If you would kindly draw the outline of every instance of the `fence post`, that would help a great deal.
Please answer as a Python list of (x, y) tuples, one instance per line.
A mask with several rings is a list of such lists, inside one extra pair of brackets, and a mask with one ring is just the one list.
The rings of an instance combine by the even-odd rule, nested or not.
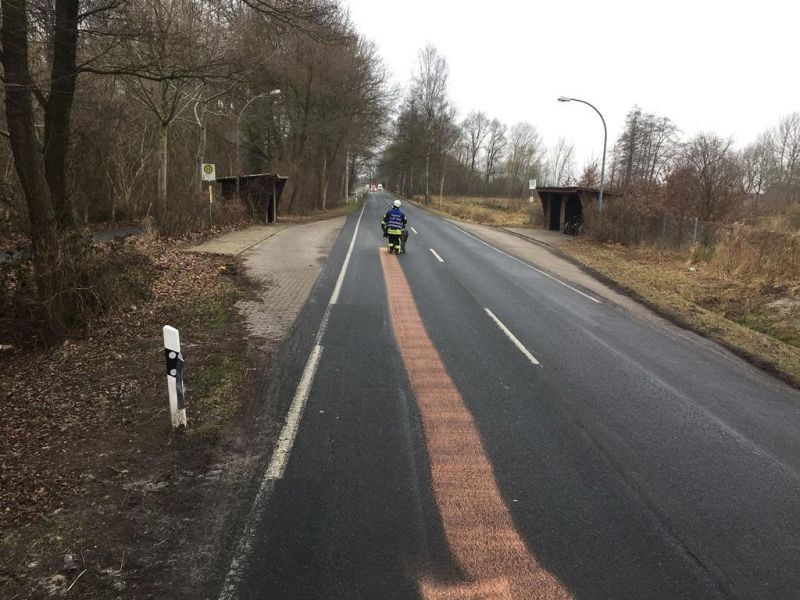
[(184, 392), (183, 375), (184, 361), (180, 349), (180, 339), (178, 330), (168, 325), (163, 327), (164, 348), (166, 361), (167, 379), (172, 428), (187, 427), (186, 414), (184, 400)]
[(694, 220), (693, 245), (697, 243), (698, 229), (698, 217), (695, 217)]
[(663, 214), (662, 227), (662, 231), (661, 235), (662, 239), (662, 243), (666, 241), (667, 215), (666, 212)]

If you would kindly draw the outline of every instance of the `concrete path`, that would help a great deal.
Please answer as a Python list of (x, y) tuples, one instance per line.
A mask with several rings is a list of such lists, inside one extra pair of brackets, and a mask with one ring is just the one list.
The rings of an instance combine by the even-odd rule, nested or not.
[(288, 226), (284, 224), (273, 224), (271, 225), (256, 225), (240, 230), (227, 233), (186, 249), (190, 252), (201, 252), (231, 255), (238, 255), (259, 243), (283, 231)]
[(253, 297), (239, 301), (237, 307), (244, 318), (251, 335), (260, 340), (262, 350), (274, 351), (287, 334), (307, 299), (312, 288), (345, 221), (345, 217), (299, 224), (288, 224), (258, 225), (220, 235), (203, 243), (186, 249), (186, 251), (242, 256), (247, 274), (256, 284), (257, 292)]
[(573, 238), (564, 234), (559, 231), (554, 231), (542, 229), (537, 229), (514, 227), (502, 227), (501, 229), (516, 235), (524, 237), (531, 241), (553, 248), (560, 246), (571, 241)]
[[(259, 284), (260, 291), (257, 298), (240, 301), (237, 306), (244, 316), (251, 334), (264, 340), (264, 346), (271, 346), (285, 337), (307, 299), (316, 280), (345, 221), (344, 217), (298, 225), (285, 225), (260, 228), (264, 234), (266, 229), (271, 229), (270, 236), (257, 242), (242, 253), (247, 274)], [(216, 247), (235, 249), (246, 243), (244, 236), (240, 242), (226, 242)]]

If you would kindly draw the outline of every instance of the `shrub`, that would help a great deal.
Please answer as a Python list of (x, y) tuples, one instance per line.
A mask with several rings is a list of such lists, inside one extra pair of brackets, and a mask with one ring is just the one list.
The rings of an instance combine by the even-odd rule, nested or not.
[(45, 337), (62, 335), (84, 326), (93, 318), (117, 307), (137, 303), (149, 296), (154, 269), (149, 258), (137, 249), (134, 243), (122, 239), (100, 246), (94, 244), (87, 232), (73, 232), (62, 238), (59, 248), (42, 263), (51, 269), (45, 273), (36, 272), (32, 258), (2, 264), (0, 271), (0, 307), (4, 318), (3, 331), (7, 333), (13, 328), (13, 320), (18, 319), (39, 324)]
[(800, 235), (757, 229), (741, 225), (735, 225), (722, 235), (711, 257), (710, 264), (725, 276), (746, 280), (760, 280), (774, 283), (790, 281), (800, 281)]

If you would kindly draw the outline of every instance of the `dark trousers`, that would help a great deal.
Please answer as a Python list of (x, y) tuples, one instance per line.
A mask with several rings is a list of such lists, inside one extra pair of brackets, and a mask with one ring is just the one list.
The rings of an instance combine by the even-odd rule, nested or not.
[(389, 250), (396, 249), (399, 253), (401, 250), (401, 235), (389, 234), (388, 237), (388, 242)]

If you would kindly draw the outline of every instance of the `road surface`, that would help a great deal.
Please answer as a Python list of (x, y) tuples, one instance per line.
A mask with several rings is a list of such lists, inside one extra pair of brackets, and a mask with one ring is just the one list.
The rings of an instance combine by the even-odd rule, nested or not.
[(370, 193), (363, 213), (350, 216), (298, 325), (280, 389), (293, 404), (222, 592), (222, 598), (327, 599), (609, 598), (620, 599), (800, 598), (800, 399), (796, 392), (696, 337), (636, 318), (607, 301), (495, 249), (448, 222), (410, 206), (404, 206), (413, 230), (405, 256), (386, 255), (378, 224), (392, 197)]

